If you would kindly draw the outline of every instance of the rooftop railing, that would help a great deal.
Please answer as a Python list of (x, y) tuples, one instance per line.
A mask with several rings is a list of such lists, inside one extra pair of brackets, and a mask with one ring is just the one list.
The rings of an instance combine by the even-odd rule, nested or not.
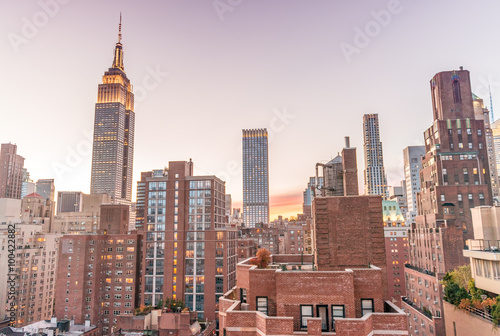
[(490, 240), (474, 239), (470, 239), (467, 241), (467, 245), (465, 249), (472, 251), (483, 251), (500, 253), (500, 240)]

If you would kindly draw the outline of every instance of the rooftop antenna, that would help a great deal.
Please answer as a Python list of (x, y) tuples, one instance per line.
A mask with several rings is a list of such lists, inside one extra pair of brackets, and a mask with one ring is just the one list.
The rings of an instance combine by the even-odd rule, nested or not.
[(493, 110), (492, 97), (491, 92), (491, 88), (489, 84), (489, 88), (490, 104), (490, 110), (491, 122), (492, 124), (495, 120)]
[(119, 31), (118, 36), (118, 43), (121, 43), (122, 36), (121, 31), (122, 22), (121, 24), (122, 19), (122, 15), (120, 11)]

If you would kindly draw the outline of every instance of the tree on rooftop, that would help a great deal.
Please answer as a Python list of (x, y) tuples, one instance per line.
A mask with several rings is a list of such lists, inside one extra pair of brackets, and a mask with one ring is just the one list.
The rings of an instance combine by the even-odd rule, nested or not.
[(270, 252), (270, 251), (264, 248), (262, 248), (257, 251), (256, 256), (249, 261), (253, 265), (257, 265), (259, 269), (260, 268), (267, 268), (269, 263), (271, 253)]

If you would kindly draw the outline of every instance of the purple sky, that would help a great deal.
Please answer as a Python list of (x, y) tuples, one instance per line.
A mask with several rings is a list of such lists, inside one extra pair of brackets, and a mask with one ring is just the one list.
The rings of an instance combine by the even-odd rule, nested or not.
[[(299, 213), (302, 193), (316, 162), (326, 162), (342, 150), (344, 135), (350, 135), (352, 146), (358, 147), (358, 167), (362, 184), (362, 114), (379, 113), (386, 169), (390, 185), (396, 185), (403, 178), (402, 151), (405, 146), (422, 144), (422, 133), (431, 123), (429, 81), (436, 72), (455, 69), (462, 65), (470, 71), (474, 92), (489, 102), (487, 83), (492, 85), (494, 103), (500, 102), (500, 47), (497, 36), (500, 5), (490, 1), (364, 1), (302, 0), (138, 1), (54, 0), (32, 1), (4, 0), (1, 5), (0, 74), (1, 109), (0, 142), (16, 142), (33, 179), (56, 178), (56, 189), (89, 191), (91, 158), (90, 151), (97, 87), (105, 70), (111, 65), (117, 34), (119, 11), (123, 12), (123, 38), (126, 71), (134, 86), (137, 99), (134, 180), (138, 180), (140, 172), (162, 167), (172, 160), (195, 160), (195, 174), (217, 174), (227, 181), (227, 190), (236, 202), (241, 201), (241, 129), (267, 127), (272, 135), (270, 146), (270, 191), (274, 204), (273, 215)], [(358, 38), (355, 45), (357, 31), (367, 31), (371, 36)], [(347, 60), (340, 46), (352, 52)], [(373, 24), (376, 15), (383, 24)]]

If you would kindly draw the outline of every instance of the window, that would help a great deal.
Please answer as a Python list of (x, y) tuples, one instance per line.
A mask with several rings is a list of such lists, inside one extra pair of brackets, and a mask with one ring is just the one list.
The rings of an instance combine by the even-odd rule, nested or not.
[(307, 328), (307, 319), (313, 317), (313, 306), (311, 305), (302, 305), (301, 304), (300, 309), (301, 317), (300, 315), (301, 321), (301, 328)]
[(344, 305), (333, 305), (331, 306), (332, 316), (332, 330), (334, 333), (336, 329), (335, 326), (335, 319), (340, 318), (344, 318), (345, 316), (345, 309)]
[(366, 314), (374, 312), (374, 300), (372, 299), (361, 299), (362, 316), (364, 316)]
[(264, 314), (268, 315), (268, 298), (266, 297), (256, 297), (256, 303), (257, 311), (258, 311)]

